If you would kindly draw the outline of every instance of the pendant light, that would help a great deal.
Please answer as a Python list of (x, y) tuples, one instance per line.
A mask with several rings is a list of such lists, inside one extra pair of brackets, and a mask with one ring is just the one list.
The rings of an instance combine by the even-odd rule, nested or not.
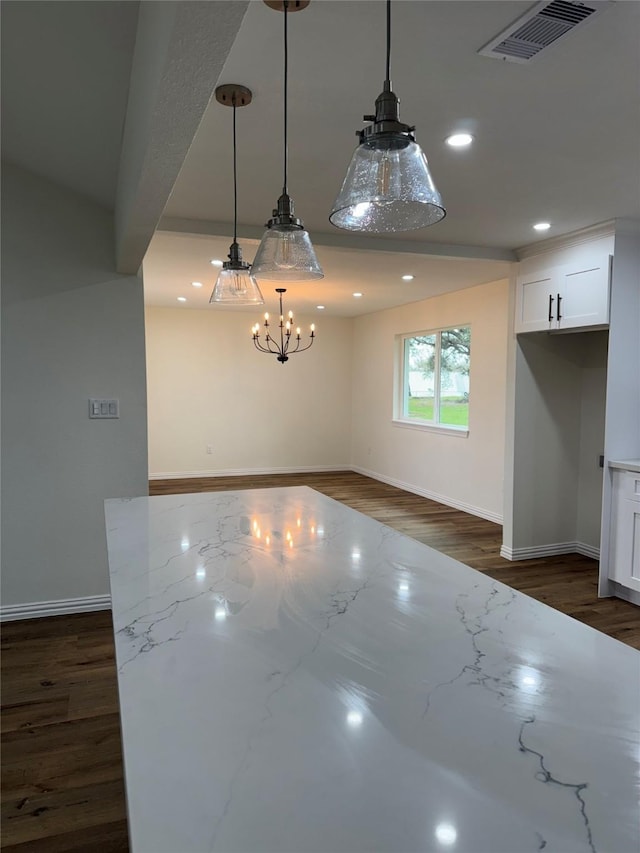
[(365, 115), (363, 120), (373, 122), (357, 133), (361, 141), (354, 153), (345, 178), (329, 218), (333, 225), (347, 230), (380, 233), (416, 230), (437, 223), (447, 214), (429, 171), (427, 160), (413, 134), (415, 128), (399, 121), (399, 99), (392, 90), (390, 76), (391, 30), (391, 0), (387, 0), (386, 10), (387, 14), (386, 75), (383, 91), (377, 98), (375, 115)]
[(278, 199), (277, 206), (266, 225), (266, 229), (254, 259), (252, 271), (256, 278), (277, 281), (300, 281), (321, 279), (324, 274), (319, 264), (308, 233), (300, 219), (295, 216), (293, 201), (288, 194), (288, 140), (287, 136), (288, 114), (288, 13), (305, 9), (310, 0), (265, 0), (266, 5), (284, 13), (284, 175), (282, 195)]
[(264, 300), (256, 280), (252, 274), (250, 265), (242, 260), (242, 252), (237, 242), (237, 154), (236, 131), (236, 108), (248, 105), (252, 99), (252, 92), (247, 88), (238, 84), (226, 84), (216, 88), (215, 95), (218, 102), (233, 109), (233, 177), (234, 199), (234, 220), (233, 239), (228, 256), (229, 260), (224, 262), (215, 284), (209, 303), (222, 303), (240, 305), (263, 304)]

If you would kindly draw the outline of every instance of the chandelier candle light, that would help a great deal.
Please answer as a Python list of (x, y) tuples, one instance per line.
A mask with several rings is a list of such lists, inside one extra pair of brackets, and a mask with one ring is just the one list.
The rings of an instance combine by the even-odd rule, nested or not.
[(315, 338), (315, 325), (311, 323), (309, 343), (305, 346), (301, 346), (301, 329), (297, 326), (294, 338), (295, 346), (291, 349), (294, 318), (293, 312), (289, 311), (285, 322), (282, 300), (282, 295), (287, 292), (285, 288), (275, 288), (279, 296), (280, 312), (279, 331), (280, 341), (275, 340), (270, 333), (269, 314), (265, 312), (264, 319), (265, 336), (264, 345), (260, 339), (260, 324), (256, 323), (252, 329), (253, 341), (255, 346), (259, 351), (277, 356), (277, 360), (283, 364), (288, 360), (290, 355), (307, 350), (313, 345)]
[(329, 217), (331, 223), (341, 229), (375, 233), (384, 233), (415, 230), (437, 223), (446, 215), (442, 200), (429, 171), (427, 160), (413, 134), (415, 127), (399, 122), (399, 99), (392, 90), (390, 75), (391, 31), (391, 0), (387, 0), (386, 76), (383, 91), (375, 101), (375, 115), (365, 115), (364, 120), (373, 123), (356, 132), (360, 142), (354, 153), (341, 189)]
[(288, 116), (288, 40), (287, 18), (288, 13), (302, 10), (309, 4), (309, 0), (265, 0), (266, 6), (284, 12), (284, 176), (282, 193), (268, 222), (252, 266), (252, 273), (257, 278), (278, 281), (297, 281), (321, 279), (324, 275), (318, 261), (308, 233), (305, 229), (302, 221), (295, 216), (293, 201), (288, 194), (288, 138), (287, 134)]
[(233, 239), (228, 256), (229, 260), (224, 262), (215, 284), (209, 303), (222, 303), (239, 305), (260, 304), (264, 303), (258, 284), (251, 272), (250, 265), (243, 261), (241, 249), (237, 242), (237, 155), (236, 132), (236, 109), (249, 104), (252, 99), (252, 93), (248, 88), (238, 84), (226, 84), (216, 88), (215, 95), (219, 103), (233, 108), (233, 177), (234, 199), (234, 220)]

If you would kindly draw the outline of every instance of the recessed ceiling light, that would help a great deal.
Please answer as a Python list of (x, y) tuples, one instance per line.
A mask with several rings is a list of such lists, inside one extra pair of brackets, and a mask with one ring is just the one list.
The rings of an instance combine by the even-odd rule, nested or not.
[(223, 261), (218, 259), (213, 259), (209, 262), (213, 265), (217, 267), (222, 267), (223, 265)]
[(193, 287), (200, 288), (203, 286), (202, 282), (197, 281), (193, 281), (192, 284)]
[(412, 281), (414, 278), (414, 276), (410, 274), (407, 274), (402, 276), (402, 280), (407, 281)]
[(323, 305), (318, 305), (315, 307), (319, 310), (324, 310), (325, 308), (325, 306)]
[(360, 292), (355, 292), (351, 295), (353, 295), (353, 297), (358, 298), (362, 297), (363, 294)]
[(181, 296), (179, 297), (177, 297), (177, 301), (182, 302), (186, 302), (187, 300), (185, 297)]
[(544, 231), (549, 230), (551, 226), (550, 223), (546, 222), (540, 222), (535, 224), (534, 224), (533, 228), (537, 231)]
[(469, 146), (473, 141), (473, 136), (467, 133), (455, 133), (446, 138), (446, 142), (450, 147), (457, 148), (463, 148)]

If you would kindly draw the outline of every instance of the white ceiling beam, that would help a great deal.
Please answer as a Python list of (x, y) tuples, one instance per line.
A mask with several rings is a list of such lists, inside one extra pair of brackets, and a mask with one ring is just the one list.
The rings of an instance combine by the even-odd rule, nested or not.
[(215, 87), (248, 7), (250, 0), (221, 0), (217, 2), (172, 1), (141, 3), (138, 24), (119, 168), (115, 216), (117, 268), (120, 273), (136, 274)]
[[(457, 259), (495, 260), (513, 262), (518, 260), (515, 252), (509, 248), (450, 244), (411, 240), (380, 238), (373, 235), (362, 235), (344, 231), (320, 232), (314, 230), (312, 236), (314, 245), (357, 250), (391, 252), (425, 255)], [(159, 231), (210, 236), (228, 236), (231, 241), (232, 225), (228, 223), (167, 217), (163, 217), (158, 224)], [(264, 232), (265, 228), (238, 224), (238, 236), (242, 239), (260, 240)]]

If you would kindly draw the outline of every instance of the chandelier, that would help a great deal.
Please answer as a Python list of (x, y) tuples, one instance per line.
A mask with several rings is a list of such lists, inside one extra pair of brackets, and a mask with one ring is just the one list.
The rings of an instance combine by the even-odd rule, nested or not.
[(302, 346), (301, 330), (298, 326), (293, 335), (294, 316), (292, 311), (288, 312), (287, 319), (285, 320), (283, 308), (283, 296), (286, 292), (286, 288), (276, 288), (275, 292), (279, 294), (280, 315), (279, 324), (279, 341), (270, 334), (269, 314), (265, 312), (263, 325), (265, 330), (264, 344), (260, 338), (260, 324), (256, 323), (252, 328), (253, 341), (256, 348), (261, 352), (276, 355), (278, 361), (283, 364), (288, 361), (290, 355), (307, 350), (313, 345), (315, 338), (315, 324), (310, 324), (309, 344)]

